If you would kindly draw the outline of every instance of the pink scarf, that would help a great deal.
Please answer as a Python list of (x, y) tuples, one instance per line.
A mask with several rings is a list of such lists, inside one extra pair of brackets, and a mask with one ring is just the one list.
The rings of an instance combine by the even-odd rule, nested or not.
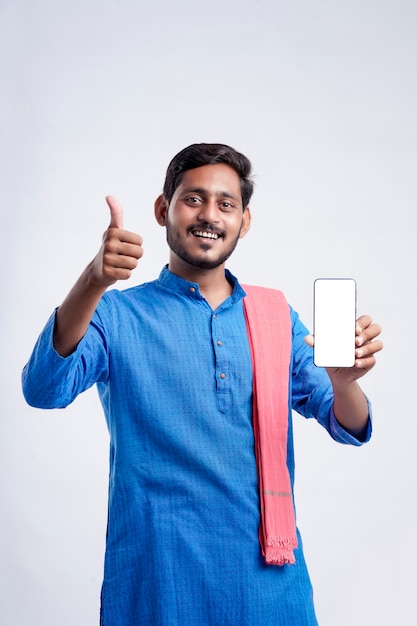
[(289, 368), (292, 343), (292, 331), (289, 307), (283, 293), (276, 290), (243, 285), (247, 295), (244, 299), (244, 309), (252, 358), (253, 374), (253, 421), (256, 459), (258, 471), (261, 517), (259, 536), (263, 554), (267, 564), (283, 565), (295, 563), (294, 550), (297, 546), (294, 507), (290, 479), (286, 461), (287, 453)]

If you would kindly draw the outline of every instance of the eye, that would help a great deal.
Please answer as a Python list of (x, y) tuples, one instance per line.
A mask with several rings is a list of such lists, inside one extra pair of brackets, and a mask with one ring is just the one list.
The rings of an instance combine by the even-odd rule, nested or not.
[(190, 196), (185, 199), (186, 201), (187, 202), (192, 205), (199, 205), (202, 201), (200, 197), (196, 196)]
[(233, 203), (232, 203), (229, 201), (224, 201), (220, 203), (220, 206), (221, 210), (228, 211), (232, 210), (234, 207)]

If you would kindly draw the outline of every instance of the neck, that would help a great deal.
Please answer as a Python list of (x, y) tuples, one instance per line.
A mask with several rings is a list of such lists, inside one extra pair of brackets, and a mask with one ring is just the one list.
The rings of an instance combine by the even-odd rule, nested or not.
[(214, 311), (225, 300), (232, 294), (232, 287), (226, 278), (225, 273), (225, 263), (213, 269), (206, 269), (196, 268), (178, 259), (170, 256), (169, 269), (171, 272), (187, 281), (197, 283), (199, 286), (200, 292)]

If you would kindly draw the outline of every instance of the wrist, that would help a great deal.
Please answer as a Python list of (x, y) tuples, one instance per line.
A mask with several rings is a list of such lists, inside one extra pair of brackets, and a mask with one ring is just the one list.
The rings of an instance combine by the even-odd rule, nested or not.
[(346, 392), (351, 389), (354, 389), (359, 386), (356, 379), (353, 375), (347, 376), (345, 374), (342, 376), (337, 372), (331, 372), (327, 371), (334, 391)]
[(97, 272), (96, 261), (94, 258), (87, 266), (83, 273), (81, 277), (82, 283), (85, 289), (92, 295), (97, 296), (101, 296), (111, 284), (112, 284), (116, 281), (105, 281), (102, 272)]

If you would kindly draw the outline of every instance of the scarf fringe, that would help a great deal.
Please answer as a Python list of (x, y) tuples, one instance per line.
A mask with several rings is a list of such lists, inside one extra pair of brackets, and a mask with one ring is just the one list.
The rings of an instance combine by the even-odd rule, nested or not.
[(295, 564), (295, 560), (294, 553), (290, 550), (286, 550), (272, 547), (268, 547), (264, 555), (267, 564), (283, 566), (281, 565), (288, 565)]
[(277, 537), (273, 536), (268, 538), (266, 547), (262, 549), (266, 563), (270, 565), (280, 565), (278, 566), (295, 564), (294, 549), (298, 547), (297, 538), (287, 537)]

